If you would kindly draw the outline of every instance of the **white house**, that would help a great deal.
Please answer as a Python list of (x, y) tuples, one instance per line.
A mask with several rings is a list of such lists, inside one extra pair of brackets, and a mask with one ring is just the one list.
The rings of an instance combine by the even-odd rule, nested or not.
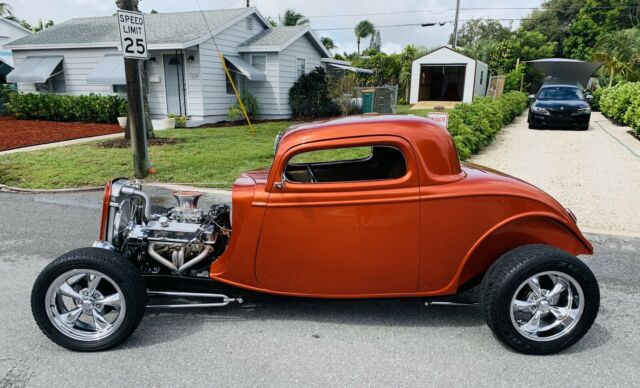
[(412, 64), (410, 103), (414, 104), (423, 101), (440, 101), (471, 102), (474, 97), (485, 96), (488, 83), (488, 66), (484, 63), (465, 55), (446, 46), (443, 46), (415, 60)]
[(14, 63), (11, 51), (3, 46), (7, 43), (16, 39), (32, 34), (32, 32), (18, 24), (19, 23), (4, 18), (0, 18), (0, 83), (4, 83), (6, 74), (8, 74), (13, 68)]
[[(330, 55), (309, 25), (273, 28), (255, 7), (204, 11), (205, 21), (201, 12), (190, 12), (147, 14), (145, 18), (149, 57), (146, 62), (149, 85), (148, 99), (153, 119), (161, 118), (170, 113), (187, 115), (191, 126), (227, 120), (229, 107), (237, 102), (219, 59), (216, 48), (221, 51), (239, 89), (245, 89), (259, 98), (263, 119), (287, 118), (291, 116), (288, 95), (289, 90), (300, 75), (320, 66), (331, 66)], [(76, 95), (92, 93), (124, 95), (126, 91), (123, 62), (116, 18), (111, 16), (72, 19), (33, 35), (13, 42), (9, 45), (15, 58), (15, 68), (7, 77), (8, 81), (17, 83), (19, 91), (64, 93)]]

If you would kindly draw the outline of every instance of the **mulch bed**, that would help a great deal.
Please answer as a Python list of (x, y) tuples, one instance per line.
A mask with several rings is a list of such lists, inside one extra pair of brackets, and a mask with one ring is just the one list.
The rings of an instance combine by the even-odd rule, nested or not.
[[(122, 138), (108, 140), (98, 143), (98, 146), (102, 148), (130, 148), (130, 141), (126, 139)], [(175, 138), (155, 138), (153, 139), (148, 139), (147, 142), (149, 146), (160, 146), (177, 144), (185, 142), (185, 139)]]
[(44, 144), (62, 141), (124, 132), (125, 131), (116, 124), (101, 124), (70, 122), (62, 122), (35, 120), (17, 120), (15, 117), (3, 116), (0, 119), (0, 151), (35, 145)]

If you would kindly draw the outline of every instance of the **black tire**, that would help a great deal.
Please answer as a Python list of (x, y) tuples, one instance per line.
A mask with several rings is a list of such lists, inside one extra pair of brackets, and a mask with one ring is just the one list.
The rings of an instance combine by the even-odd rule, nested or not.
[[(544, 245), (527, 245), (515, 249), (501, 256), (488, 270), (481, 285), (480, 295), (483, 314), (487, 324), (497, 338), (512, 349), (522, 353), (540, 355), (557, 353), (573, 345), (585, 335), (592, 325), (598, 313), (600, 300), (599, 289), (596, 278), (590, 269), (581, 261), (575, 257), (559, 249)], [(543, 273), (548, 271), (553, 271), (568, 275), (576, 281), (582, 289), (584, 296), (582, 313), (572, 328), (558, 338), (549, 337), (546, 341), (528, 338), (517, 329), (511, 318), (512, 300), (522, 284), (534, 275)]]
[[(146, 308), (147, 296), (144, 281), (138, 269), (130, 262), (113, 252), (98, 248), (80, 248), (67, 253), (54, 260), (39, 274), (33, 286), (31, 298), (31, 309), (36, 322), (44, 334), (58, 345), (76, 351), (97, 351), (112, 348), (128, 338), (135, 331), (143, 316)], [(83, 269), (95, 271), (108, 276), (120, 289), (125, 305), (124, 317), (118, 327), (106, 337), (98, 340), (85, 340), (75, 339), (65, 334), (53, 324), (47, 313), (47, 292), (52, 283), (64, 274), (76, 269)]]

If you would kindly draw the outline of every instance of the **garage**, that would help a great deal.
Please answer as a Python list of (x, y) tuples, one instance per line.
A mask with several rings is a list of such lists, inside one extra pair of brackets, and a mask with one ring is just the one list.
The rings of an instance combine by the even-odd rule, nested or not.
[(444, 102), (448, 103), (465, 102), (471, 102), (475, 96), (485, 96), (488, 82), (488, 68), (486, 64), (452, 49), (446, 45), (413, 61), (412, 68), (410, 103), (435, 103)]

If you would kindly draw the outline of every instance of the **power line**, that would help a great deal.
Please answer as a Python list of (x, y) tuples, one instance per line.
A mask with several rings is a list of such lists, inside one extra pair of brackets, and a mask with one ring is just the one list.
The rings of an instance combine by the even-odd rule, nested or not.
[[(376, 28), (386, 28), (405, 27), (434, 26), (438, 25), (441, 26), (455, 22), (452, 20), (444, 20), (442, 21), (433, 21), (418, 23), (393, 24), (391, 25), (376, 25)], [(483, 20), (506, 21), (514, 21), (531, 20), (531, 18), (483, 18)], [(314, 30), (323, 31), (352, 30), (354, 27), (336, 27), (334, 28), (313, 28)], [(460, 19), (461, 22), (469, 21), (474, 19)]]
[[(433, 13), (438, 14), (450, 11), (455, 11), (457, 8), (447, 8), (445, 9), (425, 9), (401, 11), (366, 13), (338, 14), (314, 15), (307, 16), (310, 18), (345, 17), (376, 16), (391, 15), (415, 13)], [(561, 11), (565, 8), (524, 7), (461, 7), (459, 11), (481, 11), (486, 10), (490, 11), (501, 10), (546, 10)], [(584, 7), (582, 8), (597, 10), (604, 10), (618, 8), (640, 8), (640, 5), (621, 5), (616, 7), (610, 6), (602, 6)]]

